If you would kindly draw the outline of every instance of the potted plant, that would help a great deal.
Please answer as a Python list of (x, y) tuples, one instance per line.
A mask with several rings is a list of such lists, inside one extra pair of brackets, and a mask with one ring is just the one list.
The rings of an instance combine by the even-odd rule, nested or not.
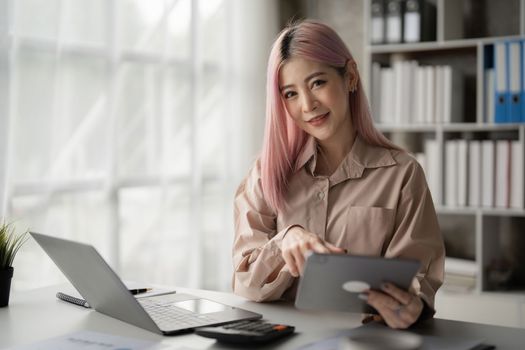
[(4, 307), (8, 305), (9, 299), (11, 281), (13, 274), (13, 270), (12, 263), (18, 251), (27, 239), (27, 231), (19, 235), (16, 234), (12, 223), (0, 223), (0, 307)]

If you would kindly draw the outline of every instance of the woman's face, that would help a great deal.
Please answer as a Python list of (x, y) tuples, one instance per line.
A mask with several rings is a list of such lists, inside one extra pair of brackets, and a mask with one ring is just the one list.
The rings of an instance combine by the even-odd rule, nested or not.
[(352, 69), (343, 77), (333, 68), (327, 65), (300, 58), (292, 58), (281, 67), (279, 78), (279, 86), (282, 98), (289, 114), (300, 128), (320, 141), (336, 141), (339, 135), (347, 135), (351, 124), (349, 105), (349, 94), (350, 88), (355, 86), (353, 81), (358, 77)]

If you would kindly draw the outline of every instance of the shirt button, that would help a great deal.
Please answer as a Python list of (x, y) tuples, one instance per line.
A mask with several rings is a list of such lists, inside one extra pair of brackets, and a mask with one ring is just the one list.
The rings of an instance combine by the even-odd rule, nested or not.
[(320, 191), (322, 192), (318, 192), (317, 195), (319, 200), (323, 200), (325, 195), (324, 192)]

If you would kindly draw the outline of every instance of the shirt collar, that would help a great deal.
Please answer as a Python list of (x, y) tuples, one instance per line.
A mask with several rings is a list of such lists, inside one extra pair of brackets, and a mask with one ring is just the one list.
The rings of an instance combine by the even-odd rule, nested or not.
[[(397, 164), (392, 155), (389, 149), (377, 146), (372, 146), (368, 144), (367, 144), (358, 134), (350, 151), (344, 159), (342, 163), (329, 179), (335, 183), (348, 179), (355, 179), (361, 177), (365, 168), (375, 168), (391, 166)], [(317, 143), (314, 137), (310, 135), (298, 159), (297, 165), (299, 169), (306, 167), (310, 174), (314, 175), (318, 155), (317, 148)]]
[[(314, 137), (310, 136), (308, 136), (308, 138), (303, 148), (303, 150), (300, 154), (297, 161), (297, 170), (301, 169), (308, 162), (312, 163), (312, 159), (315, 167), (312, 169), (315, 169), (316, 159), (317, 161), (317, 142), (316, 142)], [(312, 166), (307, 167), (310, 169), (311, 167)]]

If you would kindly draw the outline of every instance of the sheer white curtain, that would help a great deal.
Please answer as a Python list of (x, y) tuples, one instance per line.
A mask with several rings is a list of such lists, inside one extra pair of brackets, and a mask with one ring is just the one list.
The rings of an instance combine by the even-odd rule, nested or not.
[[(93, 244), (124, 279), (183, 286), (228, 290), (231, 277), (232, 201), (235, 188), (259, 150), (264, 122), (264, 90), (266, 61), (270, 44), (277, 31), (277, 1), (207, 0), (12, 0), (2, 2), (0, 16), (0, 92), (6, 91), (6, 102), (0, 97), (0, 127), (5, 137), (0, 142), (0, 194), (2, 198), (0, 213), (19, 227)], [(14, 288), (28, 288), (63, 281), (62, 275), (34, 242), (29, 241), (15, 260)]]
[(5, 212), (6, 202), (6, 175), (8, 127), (9, 95), (9, 50), (8, 21), (8, 8), (6, 0), (5, 1), (0, 2), (0, 215)]

